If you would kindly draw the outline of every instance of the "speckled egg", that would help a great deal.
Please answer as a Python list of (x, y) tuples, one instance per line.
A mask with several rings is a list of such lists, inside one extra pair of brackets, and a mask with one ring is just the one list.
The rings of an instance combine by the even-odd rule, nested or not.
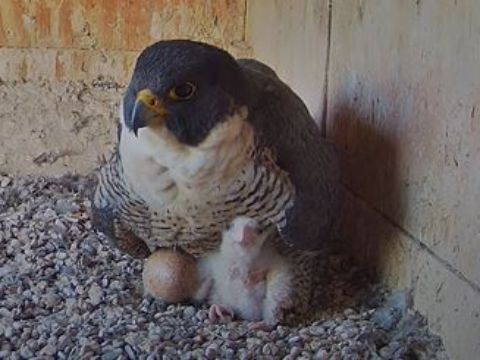
[(145, 291), (152, 296), (172, 303), (185, 301), (191, 298), (196, 290), (198, 282), (197, 277), (197, 266), (195, 258), (187, 254), (180, 251), (162, 249), (157, 251), (152, 254), (145, 260), (143, 272), (143, 283)]

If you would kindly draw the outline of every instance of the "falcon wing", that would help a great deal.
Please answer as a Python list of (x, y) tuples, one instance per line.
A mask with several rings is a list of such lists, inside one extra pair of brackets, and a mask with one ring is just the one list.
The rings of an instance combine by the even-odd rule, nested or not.
[(109, 161), (106, 161), (97, 171), (97, 181), (95, 190), (91, 198), (91, 217), (93, 227), (105, 234), (112, 244), (124, 252), (135, 258), (143, 259), (149, 256), (150, 250), (146, 244), (130, 227), (135, 226), (136, 230), (147, 238), (150, 228), (148, 211), (140, 200), (133, 198), (132, 193), (128, 191), (124, 182), (124, 175), (119, 156), (118, 151), (115, 151)]
[(315, 250), (332, 237), (339, 209), (339, 180), (338, 155), (333, 145), (324, 139), (302, 100), (284, 83), (280, 80), (272, 69), (256, 60), (246, 59), (237, 60), (251, 81), (256, 98), (249, 117), (262, 146), (266, 146), (276, 154), (276, 161), (279, 167), (288, 173), (295, 188), (295, 197), (293, 206), (286, 210), (286, 224), (278, 229), (284, 240), (294, 247), (303, 250)]

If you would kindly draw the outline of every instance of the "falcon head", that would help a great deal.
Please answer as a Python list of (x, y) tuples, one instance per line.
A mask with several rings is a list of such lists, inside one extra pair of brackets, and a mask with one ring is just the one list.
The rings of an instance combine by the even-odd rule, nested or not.
[(202, 142), (214, 127), (225, 120), (238, 108), (249, 105), (251, 92), (242, 70), (233, 57), (223, 50), (203, 43), (186, 40), (169, 40), (155, 43), (143, 50), (137, 60), (130, 84), (123, 100), (123, 114), (125, 126), (137, 136), (142, 127), (154, 130), (168, 129), (175, 137), (177, 141), (185, 145), (195, 146)]

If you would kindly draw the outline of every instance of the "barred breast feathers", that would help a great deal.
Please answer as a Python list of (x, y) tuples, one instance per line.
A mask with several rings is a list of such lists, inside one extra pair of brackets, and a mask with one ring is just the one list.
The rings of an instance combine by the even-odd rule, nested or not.
[[(149, 129), (142, 129), (137, 138), (124, 127), (121, 136), (119, 152), (100, 172), (101, 179), (97, 194), (99, 200), (116, 203), (118, 209), (117, 214), (135, 227), (140, 227), (142, 237), (151, 246), (165, 246), (172, 242), (183, 247), (195, 243), (208, 241), (213, 246), (219, 233), (235, 216), (244, 215), (257, 219), (264, 228), (272, 225), (281, 226), (285, 223), (285, 210), (293, 203), (294, 189), (287, 174), (278, 167), (270, 150), (257, 145), (253, 130), (247, 119), (247, 109), (241, 108), (228, 119), (214, 128), (204, 142), (196, 147), (188, 147), (177, 142), (166, 131), (159, 134)], [(202, 247), (208, 244), (197, 244)]]

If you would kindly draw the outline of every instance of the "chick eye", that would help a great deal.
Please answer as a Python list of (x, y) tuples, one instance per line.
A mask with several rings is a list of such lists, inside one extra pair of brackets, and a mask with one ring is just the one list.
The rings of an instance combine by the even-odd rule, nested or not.
[(148, 104), (152, 107), (154, 107), (158, 105), (158, 103), (157, 99), (153, 98), (152, 98), (148, 100)]
[(196, 87), (193, 83), (189, 82), (173, 87), (169, 92), (169, 97), (174, 100), (186, 100), (191, 98), (195, 92), (196, 91)]

